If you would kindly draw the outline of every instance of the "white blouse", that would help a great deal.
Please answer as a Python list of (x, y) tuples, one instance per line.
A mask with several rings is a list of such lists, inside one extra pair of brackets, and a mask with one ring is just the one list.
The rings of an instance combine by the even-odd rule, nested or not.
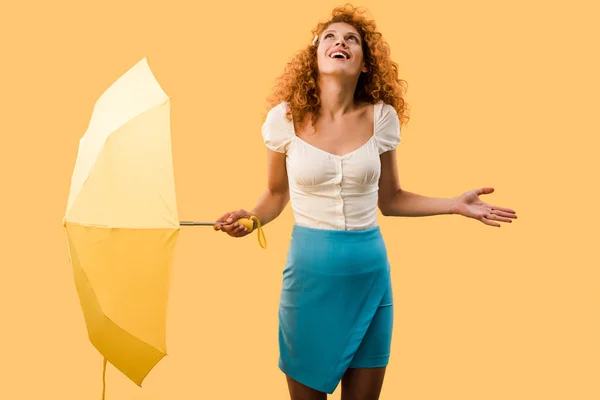
[(392, 106), (380, 101), (374, 105), (374, 135), (361, 147), (341, 156), (332, 154), (314, 146), (296, 136), (293, 123), (285, 118), (288, 103), (282, 102), (270, 110), (262, 127), (262, 135), (266, 146), (274, 151), (286, 154), (286, 162), (291, 202), (296, 225), (320, 229), (343, 230), (361, 230), (377, 226), (378, 185), (381, 172), (380, 154), (395, 148), (400, 141), (400, 124), (396, 111)]

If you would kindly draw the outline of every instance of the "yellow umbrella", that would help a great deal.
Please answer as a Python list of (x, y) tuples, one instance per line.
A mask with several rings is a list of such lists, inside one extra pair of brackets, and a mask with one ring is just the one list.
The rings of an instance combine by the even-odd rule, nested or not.
[[(161, 88), (144, 58), (112, 84), (96, 103), (87, 131), (81, 139), (72, 179), (64, 223), (75, 282), (90, 341), (104, 357), (104, 375), (108, 361), (139, 386), (155, 365), (167, 354), (166, 337), (167, 306), (174, 248), (181, 225), (213, 225), (214, 222), (193, 222), (179, 223), (175, 191), (170, 132), (170, 99)], [(253, 220), (240, 221), (252, 230)]]

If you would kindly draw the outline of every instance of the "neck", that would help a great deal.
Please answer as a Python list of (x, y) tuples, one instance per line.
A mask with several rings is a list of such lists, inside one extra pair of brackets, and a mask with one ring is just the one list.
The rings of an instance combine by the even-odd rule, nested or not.
[(319, 82), (320, 98), (321, 104), (319, 116), (332, 119), (345, 114), (353, 110), (355, 106), (354, 94), (356, 88), (357, 80), (352, 80), (331, 76), (319, 76)]

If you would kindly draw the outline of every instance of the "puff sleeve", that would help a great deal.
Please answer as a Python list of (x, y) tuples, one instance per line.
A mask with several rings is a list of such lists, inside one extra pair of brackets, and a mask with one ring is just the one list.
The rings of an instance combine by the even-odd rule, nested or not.
[(397, 112), (391, 105), (381, 102), (378, 107), (378, 111), (375, 116), (375, 135), (377, 139), (379, 151), (379, 154), (395, 149), (401, 140), (400, 129), (400, 123)]
[(284, 117), (287, 110), (285, 102), (283, 102), (278, 105), (270, 109), (262, 126), (262, 135), (265, 145), (272, 150), (281, 153), (287, 153), (290, 144), (293, 138), (293, 124)]

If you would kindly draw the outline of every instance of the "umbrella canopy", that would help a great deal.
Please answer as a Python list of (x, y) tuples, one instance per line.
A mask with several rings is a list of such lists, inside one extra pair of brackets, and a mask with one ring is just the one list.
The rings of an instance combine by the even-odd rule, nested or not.
[(144, 58), (117, 80), (97, 101), (87, 130), (80, 141), (64, 221), (74, 278), (90, 340), (104, 358), (104, 366), (109, 362), (139, 386), (150, 371), (166, 354), (166, 329), (167, 305), (174, 248), (180, 229), (177, 210), (171, 149), (170, 118), (170, 99), (161, 88)]

